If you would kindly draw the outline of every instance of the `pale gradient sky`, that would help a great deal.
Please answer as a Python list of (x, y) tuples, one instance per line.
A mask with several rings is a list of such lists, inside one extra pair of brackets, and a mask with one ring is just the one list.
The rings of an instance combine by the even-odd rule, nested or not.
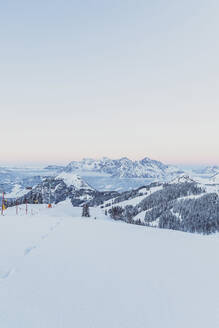
[(40, 0), (36, 1), (24, 0), (9, 0), (0, 2), (0, 97), (1, 119), (0, 137), (2, 142), (0, 163), (31, 162), (63, 163), (85, 157), (98, 158), (104, 156), (115, 158), (126, 156), (132, 159), (139, 159), (146, 156), (169, 163), (202, 164), (219, 164), (219, 45), (218, 41), (219, 25), (219, 2), (215, 0), (131, 0), (68, 0)]

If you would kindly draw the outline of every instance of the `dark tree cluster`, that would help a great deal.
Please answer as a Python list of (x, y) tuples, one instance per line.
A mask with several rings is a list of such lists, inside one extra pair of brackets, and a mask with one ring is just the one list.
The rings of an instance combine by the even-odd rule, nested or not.
[[(162, 189), (146, 196), (140, 203), (135, 206), (130, 205), (122, 207), (120, 206), (115, 206), (108, 211), (112, 218), (122, 220), (131, 223), (140, 224), (140, 220), (133, 220), (133, 218), (143, 211), (146, 211), (145, 216), (145, 225), (150, 226), (156, 226), (160, 228), (207, 234), (213, 233), (219, 230), (219, 196), (215, 193), (207, 193), (196, 182), (184, 182), (186, 183), (164, 184)], [(130, 197), (130, 193), (128, 194), (123, 194), (122, 197), (126, 196)]]
[(108, 210), (109, 215), (114, 219), (117, 220), (121, 219), (123, 216), (124, 209), (120, 206), (113, 206), (112, 208)]

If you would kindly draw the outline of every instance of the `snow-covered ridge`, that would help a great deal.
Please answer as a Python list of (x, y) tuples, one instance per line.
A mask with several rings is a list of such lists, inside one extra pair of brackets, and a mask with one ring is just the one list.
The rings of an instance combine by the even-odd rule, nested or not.
[(194, 170), (194, 173), (197, 173), (203, 175), (213, 175), (219, 173), (219, 166), (215, 165), (213, 166), (208, 166), (201, 169)]
[(180, 176), (175, 178), (171, 181), (168, 183), (172, 184), (185, 183), (198, 183), (193, 179), (189, 176), (187, 175), (185, 175), (184, 174)]
[(79, 190), (80, 189), (86, 189), (95, 190), (90, 186), (79, 176), (70, 172), (63, 172), (61, 173), (55, 177), (55, 180), (63, 180), (67, 187), (73, 186), (74, 188)]
[(182, 174), (183, 172), (177, 168), (173, 166), (166, 165), (161, 162), (147, 158), (137, 161), (133, 161), (125, 157), (118, 159), (114, 160), (104, 157), (98, 160), (86, 158), (80, 161), (72, 161), (65, 167), (64, 172), (79, 172), (80, 174), (86, 172), (104, 173), (114, 177), (127, 178), (152, 178), (165, 180), (178, 174)]

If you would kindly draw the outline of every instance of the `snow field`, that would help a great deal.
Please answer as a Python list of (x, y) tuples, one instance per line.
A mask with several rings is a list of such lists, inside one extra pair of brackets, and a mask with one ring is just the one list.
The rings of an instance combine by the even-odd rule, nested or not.
[(104, 216), (99, 208), (91, 208), (91, 218), (80, 218), (82, 208), (73, 208), (67, 200), (51, 209), (45, 208), (45, 205), (32, 205), (35, 215), (25, 215), (25, 205), (19, 216), (14, 216), (15, 208), (8, 209), (4, 217), (0, 217), (0, 328), (66, 328), (70, 327), (85, 328), (194, 328), (219, 327), (219, 266), (218, 253), (219, 239), (217, 235), (207, 237), (174, 231), (162, 230), (132, 225), (114, 221)]

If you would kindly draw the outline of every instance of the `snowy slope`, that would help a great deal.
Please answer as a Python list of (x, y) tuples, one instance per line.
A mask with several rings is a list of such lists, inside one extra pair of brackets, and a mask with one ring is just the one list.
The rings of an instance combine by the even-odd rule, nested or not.
[(57, 180), (63, 180), (67, 187), (73, 186), (76, 189), (88, 189), (93, 190), (95, 189), (90, 186), (83, 180), (77, 175), (70, 172), (63, 172), (54, 178)]
[[(219, 323), (219, 287), (218, 283), (219, 269), (218, 252), (219, 240), (218, 236), (206, 237), (172, 231), (159, 230), (112, 221), (102, 216), (98, 209), (91, 209), (91, 213), (98, 218), (83, 219), (79, 217), (81, 209), (73, 208), (66, 202), (50, 210), (40, 205), (32, 205), (35, 215), (14, 217), (15, 209), (11, 208), (5, 217), (0, 218), (0, 300), (1, 304), (0, 315), (0, 328), (65, 328), (69, 327), (86, 328), (146, 328), (195, 328), (217, 328)], [(20, 209), (20, 214), (25, 213)]]
[(138, 189), (136, 194), (129, 198), (121, 201), (118, 201), (119, 196), (106, 201), (102, 204), (101, 205), (102, 209), (104, 207), (107, 207), (107, 209), (111, 208), (113, 206), (120, 206), (124, 207), (128, 205), (136, 206), (139, 203), (148, 196), (154, 193), (155, 192), (163, 189), (163, 185), (161, 184), (162, 185), (152, 186), (148, 186), (148, 188), (142, 187)]
[[(111, 199), (110, 201), (104, 201), (103, 206), (109, 207), (114, 206), (120, 206), (124, 207), (128, 205), (132, 205), (135, 206), (143, 199), (158, 191), (163, 189), (167, 183), (158, 183), (154, 186), (154, 183), (151, 184), (147, 185), (147, 187), (141, 187), (135, 190), (139, 190), (138, 191), (136, 195), (134, 192), (135, 191), (133, 188), (133, 197), (130, 197), (127, 201), (126, 199), (122, 201), (117, 202), (117, 200), (114, 204), (115, 199)], [(190, 184), (195, 184), (201, 188), (202, 190), (203, 188), (203, 193), (211, 193), (215, 192), (219, 194), (219, 175), (214, 176), (209, 179), (205, 179), (203, 180), (199, 179), (195, 180), (191, 177), (183, 174), (178, 177), (176, 177), (172, 180), (168, 182), (169, 185), (179, 185), (187, 183)], [(192, 195), (188, 195), (187, 198), (191, 198), (195, 196)]]
[(197, 182), (188, 176), (183, 175), (178, 177), (167, 183), (154, 183), (150, 185), (130, 191), (122, 193), (114, 199), (106, 201), (101, 205), (114, 220), (122, 220), (126, 222), (139, 224), (140, 223), (150, 226), (192, 232), (203, 233), (207, 234), (219, 231), (219, 184), (216, 183), (217, 179), (216, 175), (211, 182), (209, 179), (207, 184)]

